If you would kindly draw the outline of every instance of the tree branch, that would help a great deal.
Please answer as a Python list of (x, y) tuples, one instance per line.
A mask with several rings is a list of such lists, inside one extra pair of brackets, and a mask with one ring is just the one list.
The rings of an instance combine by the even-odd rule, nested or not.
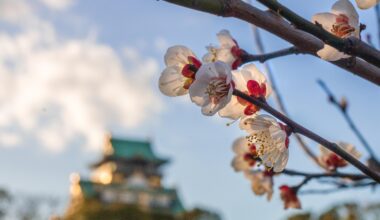
[(275, 117), (283, 122), (292, 129), (293, 133), (298, 133), (315, 141), (344, 159), (357, 168), (365, 174), (370, 177), (374, 180), (380, 183), (380, 178), (379, 174), (370, 169), (358, 160), (348, 153), (339, 147), (338, 145), (327, 140), (315, 133), (302, 126), (284, 115), (270, 106), (264, 101), (260, 99), (250, 96), (238, 90), (234, 89), (233, 95), (237, 96), (248, 102), (257, 106), (263, 109)]
[(271, 59), (295, 54), (296, 55), (300, 53), (300, 52), (295, 46), (291, 47), (276, 51), (269, 53), (264, 54), (264, 53), (258, 55), (246, 54), (242, 56), (242, 60), (243, 60), (242, 64), (248, 63), (249, 62), (258, 61), (261, 63), (263, 63)]
[(300, 176), (312, 178), (321, 178), (332, 177), (347, 178), (353, 180), (359, 180), (368, 179), (368, 176), (359, 174), (343, 173), (338, 172), (326, 173), (307, 173), (286, 169), (281, 173), (291, 176)]
[(256, 0), (263, 4), (272, 10), (276, 12), (285, 18), (298, 28), (311, 34), (317, 37), (323, 41), (327, 44), (347, 54), (360, 57), (368, 62), (373, 64), (378, 67), (380, 67), (380, 52), (359, 39), (354, 37), (345, 38), (345, 39), (338, 37), (325, 30), (319, 25), (314, 24), (298, 15), (280, 3), (276, 0)]
[[(287, 22), (275, 14), (270, 12), (265, 12), (254, 7), (240, 0), (163, 0), (165, 1), (183, 6), (197, 10), (206, 12), (220, 16), (229, 17), (235, 17), (264, 29), (296, 46), (301, 52), (311, 54), (315, 56), (316, 52), (322, 48), (324, 44), (321, 40), (310, 34), (295, 28)], [(357, 58), (353, 58), (352, 62), (347, 62), (347, 59), (331, 62), (332, 63), (380, 86), (380, 69), (377, 67), (362, 60)], [(205, 3), (201, 4), (198, 2), (204, 2), (204, 1), (208, 2), (212, 7), (209, 6), (205, 7)]]
[(335, 105), (340, 111), (354, 133), (358, 138), (365, 148), (369, 154), (371, 158), (376, 160), (377, 162), (377, 158), (374, 152), (362, 134), (357, 127), (348, 113), (346, 107), (341, 105), (337, 100), (337, 99), (331, 91), (327, 86), (322, 80), (318, 80), (317, 82), (326, 93), (331, 104)]
[(305, 190), (298, 193), (302, 195), (311, 194), (325, 194), (338, 192), (338, 191), (347, 189), (358, 188), (362, 188), (366, 187), (371, 186), (375, 187), (379, 185), (377, 182), (364, 182), (364, 183), (346, 184), (342, 184), (335, 188), (330, 189), (314, 190)]

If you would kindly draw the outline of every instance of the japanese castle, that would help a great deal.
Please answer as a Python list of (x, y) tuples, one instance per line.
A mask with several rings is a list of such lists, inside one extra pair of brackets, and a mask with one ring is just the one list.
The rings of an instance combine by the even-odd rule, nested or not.
[(153, 151), (150, 142), (120, 139), (109, 136), (107, 137), (104, 145), (102, 158), (97, 162), (91, 165), (92, 173), (90, 179), (83, 179), (77, 174), (72, 174), (70, 191), (71, 195), (71, 208), (85, 199), (95, 199), (104, 204), (108, 204), (112, 203), (138, 205), (138, 207), (148, 211), (157, 209), (161, 211), (175, 215), (185, 211), (185, 210), (177, 194), (176, 189), (164, 187), (161, 183), (162, 175), (161, 169), (163, 165), (169, 163), (168, 159), (158, 157)]

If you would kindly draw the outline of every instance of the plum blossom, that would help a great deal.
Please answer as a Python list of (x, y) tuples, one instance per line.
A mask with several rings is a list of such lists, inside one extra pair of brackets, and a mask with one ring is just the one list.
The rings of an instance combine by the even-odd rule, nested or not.
[[(324, 29), (338, 37), (343, 38), (353, 37), (360, 38), (360, 30), (359, 17), (353, 5), (347, 0), (338, 0), (332, 7), (331, 12), (319, 13), (313, 16), (312, 20), (313, 22), (321, 25)], [(323, 48), (317, 52), (318, 56), (325, 60), (331, 61), (335, 61), (343, 58), (347, 58), (350, 56), (343, 53), (334, 48), (329, 45), (325, 44)]]
[[(250, 64), (245, 66), (240, 70), (233, 71), (233, 80), (235, 84), (235, 88), (253, 97), (258, 98), (268, 98), (272, 91), (271, 87), (267, 81), (265, 76), (260, 72), (254, 64)], [(234, 96), (229, 104), (223, 109), (218, 113), (222, 117), (227, 117), (236, 120), (244, 116), (248, 116), (252, 115), (258, 111), (260, 108), (246, 101), (239, 97)]]
[(184, 46), (177, 45), (169, 48), (166, 53), (164, 58), (166, 66), (167, 66), (162, 73), (159, 80), (159, 88), (162, 93), (168, 96), (179, 96), (187, 94), (189, 88), (195, 79), (195, 76), (202, 64), (197, 58), (191, 50)]
[[(320, 145), (319, 147), (320, 149), (320, 153), (321, 153), (318, 157), (318, 159), (320, 163), (321, 164), (328, 169), (332, 171), (336, 170), (338, 168), (344, 167), (348, 165), (348, 162), (333, 152), (324, 147)], [(361, 155), (361, 153), (357, 151), (353, 145), (351, 144), (346, 143), (342, 142), (338, 142), (337, 145), (357, 159), (359, 159)]]
[(248, 139), (249, 143), (253, 144), (256, 146), (258, 154), (264, 165), (269, 168), (273, 168), (273, 172), (281, 172), (285, 167), (287, 163), (289, 155), (289, 151), (288, 148), (289, 144), (289, 140), (287, 130), (287, 126), (280, 123), (274, 118), (268, 115), (253, 115), (255, 116), (245, 118), (241, 120), (240, 125), (241, 129), (246, 130), (249, 134)]
[(255, 171), (249, 171), (245, 172), (245, 176), (251, 181), (251, 186), (252, 190), (255, 194), (256, 195), (261, 196), (266, 194), (267, 196), (267, 200), (270, 201), (272, 197), (273, 193), (273, 172), (265, 170), (266, 171), (253, 170)]
[(258, 157), (255, 144), (250, 144), (247, 139), (248, 138), (242, 137), (237, 139), (236, 139), (233, 144), (233, 150), (236, 154), (233, 160), (232, 161), (231, 165), (234, 169), (237, 172), (242, 171), (246, 171), (250, 169), (255, 165), (258, 158)]
[(230, 65), (233, 70), (237, 69), (242, 62), (242, 57), (246, 52), (240, 48), (238, 44), (234, 38), (231, 35), (228, 30), (221, 30), (217, 35), (220, 45), (219, 47), (213, 46), (211, 45), (207, 47), (208, 52), (207, 54), (203, 56), (202, 60), (207, 63), (212, 62), (218, 61), (222, 61)]
[(284, 209), (293, 208), (297, 209), (301, 209), (301, 204), (297, 196), (297, 193), (295, 189), (286, 185), (283, 185), (279, 187), (280, 191), (280, 196), (284, 203)]
[(191, 100), (197, 105), (202, 107), (202, 114), (209, 116), (213, 115), (221, 109), (225, 107), (231, 99), (233, 90), (233, 84), (231, 70), (227, 64), (223, 62), (217, 61), (217, 62), (205, 64), (201, 66), (196, 75), (194, 83), (190, 86), (189, 92)]
[(380, 2), (380, 0), (356, 0), (356, 2), (359, 8), (362, 9), (368, 9), (374, 6)]

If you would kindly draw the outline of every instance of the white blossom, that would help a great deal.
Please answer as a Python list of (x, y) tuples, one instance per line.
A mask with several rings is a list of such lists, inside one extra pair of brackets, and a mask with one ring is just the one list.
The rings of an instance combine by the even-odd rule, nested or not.
[[(360, 36), (360, 31), (359, 16), (351, 2), (347, 0), (338, 0), (332, 7), (331, 12), (319, 13), (313, 16), (312, 21), (322, 26), (326, 30), (338, 37), (343, 38), (347, 38), (353, 36), (359, 38)], [(333, 47), (329, 45), (325, 44), (323, 48), (317, 52), (318, 56), (325, 60), (331, 61), (335, 61), (343, 58), (347, 58), (350, 56), (339, 51)]]
[(191, 86), (189, 90), (191, 101), (198, 105), (202, 107), (202, 114), (209, 116), (213, 115), (221, 109), (225, 107), (231, 99), (233, 90), (233, 86), (231, 70), (227, 64), (223, 62), (217, 61), (217, 62), (205, 64), (201, 66), (196, 75), (194, 83)]
[(202, 60), (206, 63), (214, 62), (217, 61), (221, 61), (226, 63), (231, 66), (232, 69), (236, 69), (240, 65), (242, 61), (242, 57), (241, 56), (246, 52), (241, 49), (236, 41), (231, 35), (228, 30), (221, 30), (217, 35), (219, 42), (219, 46), (220, 47), (211, 45), (207, 47), (208, 52), (207, 54), (203, 56)]
[(288, 144), (289, 146), (289, 140), (288, 135), (286, 131), (286, 126), (279, 123), (276, 119), (271, 116), (267, 115), (253, 115), (255, 116), (245, 118), (241, 120), (240, 127), (245, 130), (249, 133), (248, 141), (256, 146), (258, 154), (264, 165), (269, 168), (273, 168), (273, 172), (281, 172), (285, 167), (287, 163), (289, 155)]
[(201, 66), (201, 62), (199, 61), (191, 50), (184, 46), (173, 46), (168, 49), (165, 55), (165, 61), (166, 67), (162, 73), (159, 80), (159, 88), (162, 93), (168, 96), (179, 96), (187, 94), (189, 88), (193, 82), (195, 78), (196, 73)]
[[(236, 89), (249, 95), (256, 98), (268, 98), (272, 91), (271, 87), (267, 81), (265, 76), (258, 70), (254, 64), (250, 64), (245, 66), (240, 70), (236, 70), (232, 72), (234, 84)], [(239, 97), (234, 96), (229, 104), (219, 112), (219, 116), (230, 118), (235, 120), (240, 118), (244, 116), (248, 116), (252, 115), (260, 109), (258, 107), (244, 100)]]

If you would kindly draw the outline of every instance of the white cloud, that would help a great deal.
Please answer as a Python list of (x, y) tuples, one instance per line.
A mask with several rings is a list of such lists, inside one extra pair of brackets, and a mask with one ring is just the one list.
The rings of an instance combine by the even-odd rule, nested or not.
[(74, 1), (75, 0), (40, 0), (41, 2), (51, 9), (56, 10), (63, 10), (73, 5)]
[[(159, 72), (157, 60), (142, 56), (137, 49), (127, 48), (123, 51), (125, 55), (122, 59), (113, 48), (99, 43), (92, 37), (85, 39), (59, 39), (53, 26), (47, 22), (35, 20), (39, 22), (34, 22), (19, 33), (13, 34), (5, 32), (0, 32), (0, 132), (0, 146), (7, 146), (27, 143), (31, 138), (50, 151), (59, 152), (75, 140), (82, 138), (87, 149), (99, 149), (103, 142), (104, 134), (115, 127), (125, 129), (134, 128), (155, 117), (163, 109), (159, 96), (151, 86), (152, 77)], [(18, 132), (5, 133), (11, 129)]]
[(0, 20), (4, 20), (11, 23), (20, 23), (32, 16), (32, 10), (31, 6), (26, 3), (25, 0), (0, 0)]

